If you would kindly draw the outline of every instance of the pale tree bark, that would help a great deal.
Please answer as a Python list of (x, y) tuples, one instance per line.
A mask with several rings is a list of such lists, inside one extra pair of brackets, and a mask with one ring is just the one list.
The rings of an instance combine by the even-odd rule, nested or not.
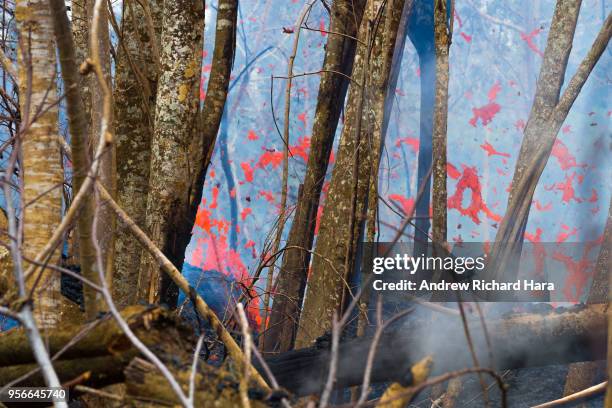
[(592, 70), (604, 51), (612, 34), (612, 14), (607, 17), (590, 50), (579, 66), (561, 97), (559, 97), (571, 48), (581, 1), (577, 0), (558, 1), (554, 14), (536, 90), (536, 94), (531, 113), (525, 128), (524, 137), (514, 174), (506, 212), (499, 228), (489, 262), (489, 273), (493, 279), (513, 279), (518, 272), (517, 266), (513, 259), (518, 259), (521, 250), (530, 208), (537, 183), (545, 167), (556, 137), (574, 102)]
[[(149, 179), (151, 148), (151, 140), (154, 129), (156, 95), (159, 72), (159, 46), (162, 18), (162, 0), (152, 0), (147, 2), (125, 1), (120, 31), (121, 35), (117, 53), (114, 96), (115, 106), (115, 128), (117, 159), (117, 201), (138, 225), (144, 226)], [(117, 234), (115, 245), (115, 252), (113, 282), (113, 297), (119, 307), (135, 303), (139, 268), (141, 260), (141, 251), (138, 245), (126, 232)]]
[[(18, 69), (20, 98), (23, 161), (22, 166), (24, 188), (23, 199), (25, 206), (22, 216), (24, 239), (24, 255), (32, 259), (40, 252), (52, 235), (53, 231), (60, 222), (62, 207), (63, 172), (58, 130), (58, 111), (55, 78), (55, 71), (56, 62), (50, 11), (46, 0), (18, 0), (15, 6), (15, 16), (19, 32)], [(42, 328), (51, 328), (57, 326), (62, 316), (62, 304), (59, 275), (43, 268), (35, 293), (34, 317), (38, 326)], [(51, 256), (50, 263), (57, 263), (59, 259), (59, 250)], [(29, 279), (27, 283), (30, 287), (37, 279)]]
[[(364, 18), (360, 26), (358, 37), (360, 43), (357, 48), (352, 75), (352, 82), (345, 113), (346, 119), (330, 184), (330, 188), (321, 220), (316, 248), (303, 309), (296, 337), (296, 347), (306, 346), (330, 328), (333, 313), (342, 307), (346, 287), (355, 259), (356, 245), (360, 237), (366, 210), (371, 172), (372, 150), (379, 148), (390, 69), (396, 37), (404, 1), (387, 2), (384, 10), (379, 10), (383, 2), (372, 0), (366, 3)], [(375, 21), (379, 13), (383, 16), (378, 25)]]
[[(179, 270), (182, 265), (186, 244), (181, 240), (188, 240), (192, 226), (189, 222), (189, 209), (193, 194), (192, 186), (194, 182), (193, 165), (200, 162), (201, 152), (195, 152), (190, 147), (195, 128), (199, 96), (199, 88), (202, 54), (204, 14), (202, 2), (193, 0), (181, 0), (173, 2), (165, 2), (163, 9), (163, 19), (161, 41), (161, 70), (158, 85), (155, 119), (155, 128), (151, 145), (151, 163), (145, 225), (150, 237)], [(176, 297), (174, 293), (162, 293), (160, 268), (148, 255), (141, 260), (138, 283), (138, 299), (154, 303), (167, 296)]]
[(330, 24), (317, 101), (307, 167), (301, 194), (298, 200), (294, 218), (288, 235), (287, 246), (292, 248), (285, 251), (281, 271), (278, 277), (276, 293), (280, 294), (274, 298), (268, 331), (265, 334), (264, 345), (266, 351), (278, 350), (285, 351), (292, 347), (299, 318), (299, 306), (303, 297), (310, 260), (310, 252), (313, 242), (316, 214), (337, 126), (349, 83), (349, 79), (339, 73), (350, 76), (354, 58), (356, 42), (351, 37), (355, 37), (358, 25), (363, 15), (363, 2), (353, 2), (339, 0), (332, 3)]
[[(180, 268), (183, 262), (184, 254), (191, 236), (191, 231), (201, 200), (204, 182), (213, 152), (217, 136), (225, 107), (235, 52), (238, 6), (238, 0), (221, 0), (218, 7), (212, 66), (203, 108), (197, 117), (194, 132), (195, 136), (190, 143), (189, 154), (191, 167), (189, 193), (189, 209), (182, 217), (173, 238), (174, 243), (170, 250), (176, 266)], [(173, 283), (168, 282), (164, 285), (165, 302), (174, 305), (176, 296), (176, 289)]]

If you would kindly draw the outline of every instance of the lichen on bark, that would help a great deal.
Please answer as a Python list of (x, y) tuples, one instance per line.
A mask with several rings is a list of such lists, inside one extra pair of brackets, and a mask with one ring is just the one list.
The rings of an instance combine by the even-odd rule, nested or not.
[[(204, 12), (202, 2), (191, 0), (181, 0), (173, 2), (164, 2), (160, 60), (161, 68), (158, 85), (155, 118), (155, 128), (151, 144), (151, 158), (145, 227), (150, 237), (179, 269), (182, 265), (184, 253), (176, 249), (187, 246), (181, 240), (189, 239), (189, 232), (193, 226), (189, 224), (189, 205), (192, 199), (194, 179), (194, 164), (198, 163), (202, 153), (192, 149), (192, 138), (195, 129), (198, 104), (203, 38)], [(150, 302), (156, 302), (162, 299), (160, 268), (149, 256), (142, 258), (139, 273), (137, 298)]]
[[(154, 51), (158, 47), (161, 30), (161, 14), (162, 0), (150, 0), (147, 5), (156, 37), (151, 36), (147, 27), (145, 11), (139, 3), (134, 1), (126, 2), (124, 15), (122, 19), (120, 44), (117, 48), (117, 55), (114, 96), (115, 106), (115, 128), (117, 159), (117, 201), (139, 226), (144, 226), (149, 179), (152, 134), (154, 130), (155, 108), (159, 64)], [(113, 297), (120, 307), (135, 303), (139, 268), (141, 260), (141, 249), (126, 231), (118, 231), (115, 246)]]
[(199, 171), (197, 182), (201, 185), (210, 162), (224, 109), (229, 85), (236, 43), (236, 29), (238, 9), (238, 0), (221, 0), (218, 7), (213, 60), (203, 108), (200, 117), (200, 129), (202, 141), (203, 161)]

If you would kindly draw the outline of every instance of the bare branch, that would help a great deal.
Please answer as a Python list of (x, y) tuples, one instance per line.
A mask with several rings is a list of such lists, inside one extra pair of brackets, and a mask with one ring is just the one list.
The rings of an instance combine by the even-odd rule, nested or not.
[[(190, 285), (181, 273), (163, 253), (118, 205), (104, 188), (103, 186), (97, 183), (97, 188), (103, 200), (111, 207), (118, 217), (126, 226), (143, 247), (151, 254), (161, 268), (177, 285), (183, 292), (192, 296), (195, 300), (195, 306), (198, 313), (208, 321), (226, 347), (230, 356), (241, 366), (246, 365), (244, 355), (236, 343), (214, 312)], [(253, 369), (251, 373), (253, 377), (263, 389), (269, 390), (269, 386), (257, 371)]]

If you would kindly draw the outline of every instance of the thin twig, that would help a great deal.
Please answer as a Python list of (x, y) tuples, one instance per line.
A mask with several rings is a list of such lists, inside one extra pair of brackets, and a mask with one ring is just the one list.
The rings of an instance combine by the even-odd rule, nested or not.
[(319, 32), (323, 34), (336, 35), (351, 39), (362, 45), (366, 45), (363, 41), (354, 36), (348, 35), (348, 34), (325, 30), (317, 29), (305, 25), (300, 28), (307, 30), (317, 32)]
[(202, 347), (204, 343), (204, 335), (201, 335), (198, 340), (194, 353), (189, 383), (189, 394), (188, 399), (193, 406), (194, 402), (195, 394), (195, 381), (200, 352)]
[[(146, 358), (157, 368), (166, 380), (182, 405), (187, 408), (191, 408), (194, 406), (183, 391), (181, 387), (168, 368), (135, 334), (127, 323), (120, 314), (112, 298), (105, 274), (105, 269), (101, 246), (97, 238), (98, 216), (101, 207), (98, 194), (96, 194), (96, 203), (92, 225), (92, 243), (95, 250), (98, 274), (98, 278), (102, 287), (102, 295), (108, 307), (108, 309), (120, 328), (129, 340), (140, 352)], [(102, 186), (99, 182), (97, 186)], [(97, 3), (102, 1), (97, 0)]]
[(329, 400), (336, 378), (338, 358), (339, 339), (340, 335), (341, 327), (338, 321), (337, 312), (334, 311), (332, 323), (332, 338), (330, 362), (330, 366), (327, 379), (321, 398), (319, 408), (323, 408), (327, 407)]
[[(269, 366), (257, 348), (253, 346), (252, 353), (259, 362), (261, 366), (273, 389), (276, 391), (280, 390), (280, 387), (278, 383)], [(286, 408), (292, 408), (289, 402), (286, 398), (282, 398), (281, 401), (282, 405)]]
[(490, 15), (484, 12), (470, 0), (465, 0), (480, 16), (489, 21), (495, 24), (501, 25), (510, 28), (519, 32), (520, 33), (526, 33), (527, 31), (526, 29), (509, 21), (500, 19)]
[(21, 322), (21, 318), (18, 313), (15, 312), (10, 309), (3, 306), (0, 306), (0, 314), (7, 316), (20, 322)]
[(314, 75), (318, 75), (322, 73), (330, 73), (342, 76), (349, 80), (354, 85), (360, 88), (362, 86), (358, 81), (354, 80), (351, 76), (339, 71), (326, 69), (322, 69), (317, 71), (305, 72), (297, 74), (294, 74), (290, 76), (273, 76), (273, 78), (278, 79), (291, 79), (299, 77)]
[(607, 380), (603, 382), (562, 398), (534, 406), (531, 408), (549, 408), (558, 406), (566, 404), (577, 401), (577, 400), (593, 396), (605, 392), (608, 382)]
[(250, 371), (251, 351), (253, 348), (252, 340), (249, 329), (248, 321), (244, 311), (244, 307), (242, 303), (238, 303), (236, 308), (242, 332), (244, 352), (246, 363), (243, 368), (244, 370), (240, 380), (239, 387), (240, 398), (242, 402), (243, 408), (250, 408), (250, 401), (248, 395), (248, 384)]
[[(481, 366), (480, 365), (474, 346), (468, 323), (462, 301), (458, 299), (457, 303), (460, 313), (461, 317), (462, 325), (471, 356), (475, 367), (477, 368)], [(483, 398), (485, 403), (485, 407), (489, 407), (489, 402), (488, 393), (484, 377), (480, 371), (478, 375), (480, 383), (483, 393)]]
[[(240, 348), (214, 312), (191, 286), (181, 273), (163, 253), (114, 200), (106, 190), (99, 182), (95, 184), (102, 198), (116, 214), (119, 219), (139, 242), (152, 256), (156, 260), (160, 267), (184, 293), (189, 294), (193, 297), (197, 312), (208, 321), (226, 347), (230, 356), (235, 360), (238, 365), (246, 364), (245, 358)], [(269, 386), (256, 370), (252, 369), (251, 375), (257, 381), (259, 386), (265, 390), (269, 390)]]

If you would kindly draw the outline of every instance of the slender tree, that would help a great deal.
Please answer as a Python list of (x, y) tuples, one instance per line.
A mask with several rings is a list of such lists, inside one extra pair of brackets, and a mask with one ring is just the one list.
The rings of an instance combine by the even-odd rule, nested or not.
[[(62, 189), (64, 179), (58, 129), (58, 110), (55, 78), (56, 80), (56, 63), (51, 15), (47, 0), (18, 0), (15, 6), (15, 16), (19, 33), (18, 66), (21, 119), (20, 125), (22, 142), (23, 200), (26, 205), (23, 213), (24, 255), (32, 259), (42, 250), (60, 221), (62, 208)], [(41, 328), (51, 328), (57, 325), (61, 318), (62, 305), (59, 275), (47, 269), (37, 270), (37, 278), (27, 280), (30, 286), (36, 284), (34, 309), (36, 322)], [(59, 259), (59, 251), (55, 251), (49, 263), (57, 263)]]
[(503, 277), (511, 279), (519, 272), (514, 261), (521, 250), (524, 234), (535, 189), (549, 157), (558, 133), (582, 87), (607, 46), (612, 34), (612, 14), (608, 15), (589, 52), (583, 60), (561, 96), (561, 90), (564, 80), (567, 62), (571, 49), (581, 2), (580, 0), (557, 1), (547, 42), (533, 105), (524, 133), (523, 141), (517, 162), (510, 192), (507, 209), (499, 228), (489, 262), (489, 272), (492, 278), (499, 279)]
[(344, 102), (348, 85), (355, 54), (355, 35), (363, 14), (363, 2), (353, 2), (339, 0), (334, 2), (331, 7), (329, 33), (317, 99), (310, 149), (304, 181), (287, 240), (287, 249), (284, 254), (280, 273), (278, 277), (276, 291), (268, 330), (265, 334), (264, 341), (265, 351), (275, 350), (286, 351), (292, 347), (299, 318), (299, 306), (303, 297), (314, 234), (316, 214), (339, 118)]
[[(89, 30), (89, 22), (88, 15), (94, 0), (76, 0), (71, 3), (72, 29), (75, 46), (76, 61), (79, 66), (84, 63), (88, 56), (89, 44), (88, 46)], [(88, 125), (88, 130), (91, 124), (91, 82), (87, 76), (80, 76), (80, 87), (83, 100), (83, 106), (87, 115)]]
[[(158, 84), (154, 131), (151, 143), (151, 161), (145, 227), (154, 243), (159, 246), (173, 263), (180, 269), (184, 256), (184, 249), (192, 227), (189, 223), (189, 210), (192, 200), (195, 164), (201, 161), (201, 151), (197, 151), (192, 147), (199, 97), (199, 85), (202, 59), (204, 12), (202, 2), (191, 0), (181, 0), (173, 2), (164, 2), (161, 41), (161, 70)], [(137, 294), (139, 299), (154, 303), (167, 296), (176, 297), (174, 293), (162, 293), (160, 267), (149, 257), (143, 257), (140, 265)]]
[[(612, 309), (608, 307), (608, 328), (607, 351), (607, 369), (608, 379), (612, 378)], [(605, 401), (605, 408), (612, 408), (612, 382), (608, 381), (606, 392)], [(612, 301), (612, 274), (609, 274), (609, 289), (608, 302)]]
[(373, 130), (382, 127), (391, 63), (404, 1), (382, 2), (371, 0), (366, 3), (364, 17), (360, 26), (358, 37), (359, 41), (352, 73), (352, 81), (346, 108), (346, 119), (342, 134), (328, 194), (320, 224), (319, 234), (298, 331), (296, 337), (296, 347), (305, 346), (329, 329), (334, 311), (341, 310), (348, 291), (348, 283), (355, 259), (356, 246), (362, 231), (367, 207), (366, 199), (369, 189), (372, 157), (369, 152), (380, 147), (380, 133)]
[[(99, 82), (99, 78), (95, 75), (90, 75), (89, 79), (96, 82), (91, 85), (91, 146), (97, 146), (101, 138), (108, 137), (102, 133), (102, 120), (108, 120), (107, 130), (114, 135), (114, 123), (111, 109), (109, 117), (105, 118), (104, 105), (106, 96), (103, 87), (107, 88), (112, 98), (112, 91), (108, 7), (101, 7), (98, 18), (98, 29), (96, 34), (93, 30), (94, 19), (93, 2), (88, 2), (88, 20), (90, 29), (89, 40), (89, 58), (99, 58), (106, 84), (102, 86)], [(96, 239), (100, 248), (104, 259), (105, 275), (110, 287), (112, 280), (114, 260), (115, 218), (111, 210), (105, 207), (100, 207), (97, 211)], [(106, 148), (103, 155), (100, 159), (99, 178), (101, 182), (114, 198), (116, 194), (116, 148), (114, 142)], [(101, 294), (85, 285), (84, 290), (85, 307), (88, 318), (93, 319), (107, 307)], [(95, 262), (90, 279), (95, 282), (99, 282), (99, 275), (97, 271), (97, 264)], [(92, 56), (97, 49), (100, 56)]]
[[(16, 287), (16, 283), (13, 272), (13, 266), (11, 260), (11, 255), (9, 250), (2, 245), (0, 248), (0, 298), (4, 298), (8, 299), (11, 295), (15, 294)], [(3, 233), (8, 234), (8, 220), (5, 212), (3, 209), (0, 213), (0, 231)]]
[(446, 0), (436, 0), (434, 6), (434, 28), (436, 63), (435, 107), (434, 108), (432, 146), (433, 144), (433, 167), (432, 174), (433, 180), (432, 203), (433, 211), (432, 234), (433, 241), (442, 244), (447, 240), (447, 170), (447, 127), (448, 105), (449, 63), (449, 51), (451, 43), (451, 25), (448, 17)]
[[(117, 201), (135, 221), (139, 225), (144, 225), (148, 190), (151, 153), (151, 140), (154, 130), (155, 108), (160, 62), (159, 49), (162, 18), (162, 0), (142, 1), (124, 1), (124, 13), (117, 31), (120, 35), (117, 50), (114, 93), (115, 109), (115, 129), (117, 156)], [(115, 246), (115, 268), (113, 280), (113, 296), (118, 305), (123, 306), (135, 303), (139, 268), (141, 260), (141, 250), (137, 243), (123, 231), (117, 235)]]

